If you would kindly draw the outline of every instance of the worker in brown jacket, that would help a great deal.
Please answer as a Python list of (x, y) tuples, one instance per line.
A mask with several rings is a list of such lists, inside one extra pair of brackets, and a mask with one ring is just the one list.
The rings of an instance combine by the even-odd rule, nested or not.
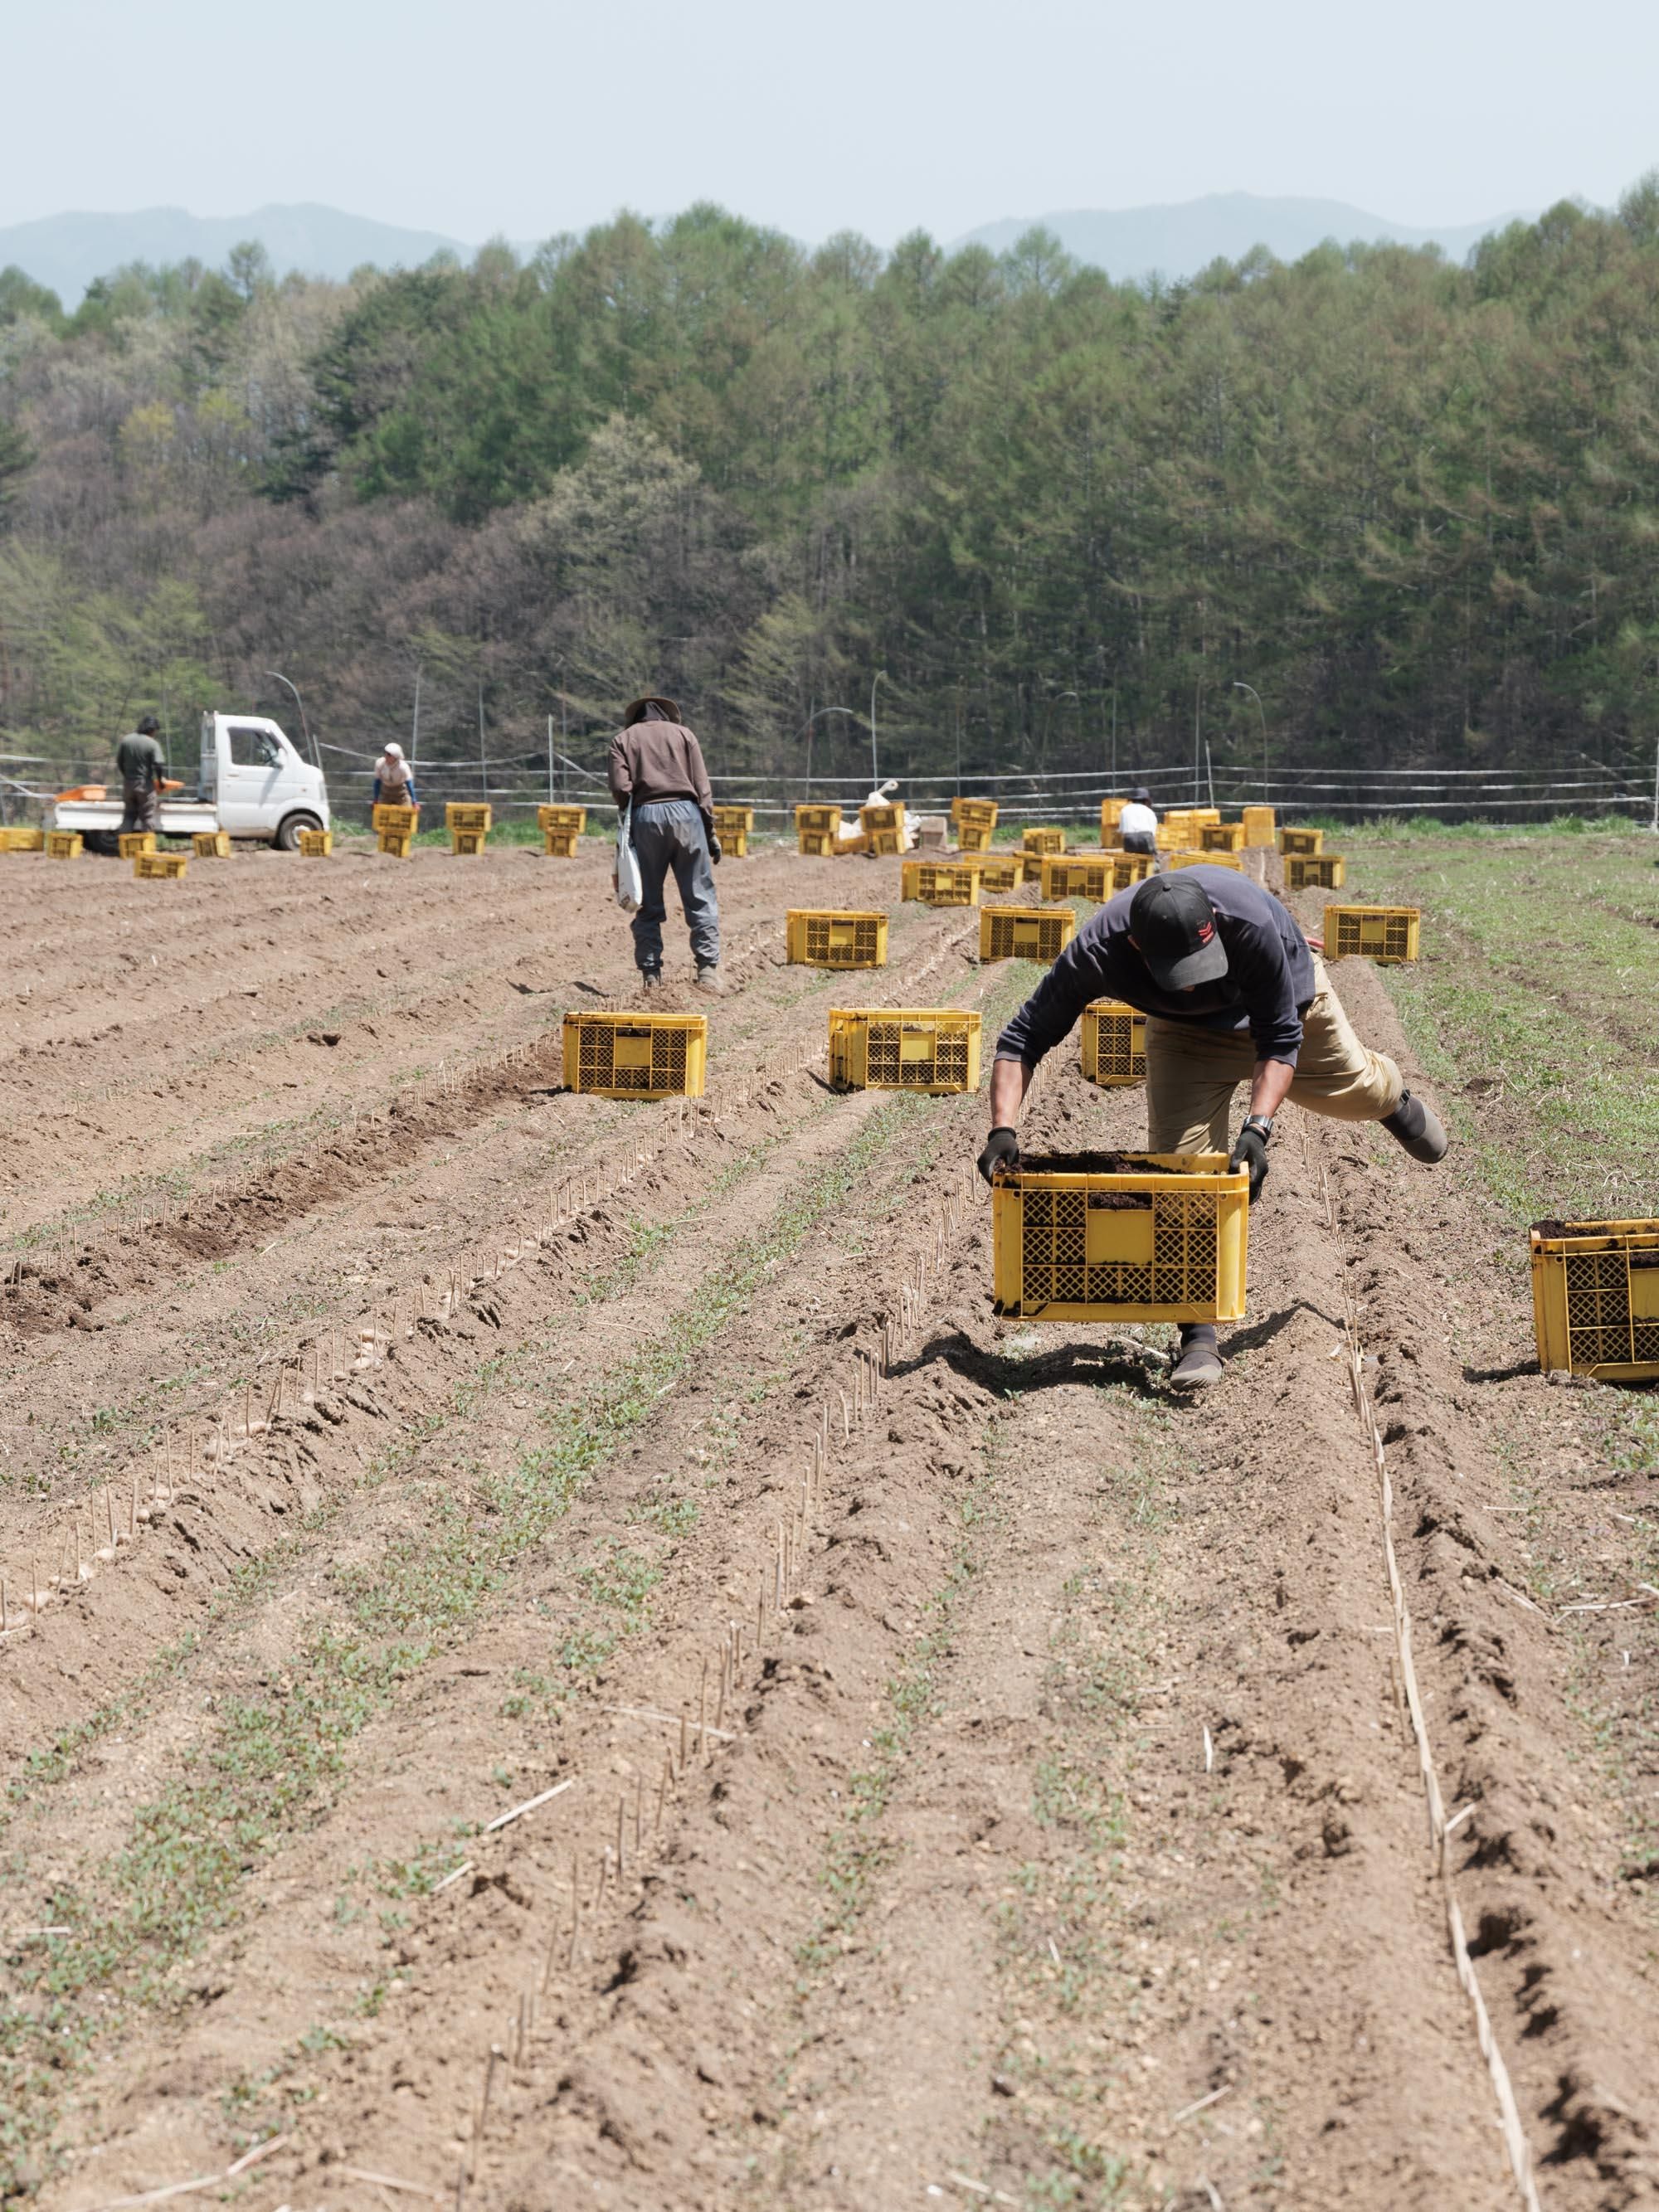
[(642, 881), (641, 904), (632, 922), (636, 963), (647, 992), (661, 984), (665, 881), (671, 868), (680, 896), (696, 966), (696, 986), (711, 994), (722, 993), (718, 906), (711, 867), (722, 857), (714, 823), (712, 789), (699, 742), (671, 699), (649, 696), (633, 701), (611, 744), (608, 781), (620, 817), (626, 817)]

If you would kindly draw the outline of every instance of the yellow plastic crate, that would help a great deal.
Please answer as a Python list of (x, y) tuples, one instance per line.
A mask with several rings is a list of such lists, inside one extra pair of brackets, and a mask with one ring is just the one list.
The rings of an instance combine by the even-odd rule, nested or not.
[(905, 807), (902, 802), (862, 805), (859, 811), (860, 825), (866, 835), (879, 830), (903, 832), (905, 820)]
[(376, 804), (372, 811), (372, 825), (376, 831), (404, 836), (413, 835), (417, 827), (419, 808), (413, 806), (400, 806), (386, 804)]
[(1024, 854), (1042, 856), (1063, 854), (1066, 850), (1066, 832), (1063, 827), (1047, 825), (1025, 828), (1022, 832), (1022, 850)]
[(65, 860), (78, 859), (82, 854), (82, 840), (81, 833), (53, 830), (46, 834), (45, 848), (47, 858)]
[(137, 832), (132, 833), (120, 833), (118, 837), (118, 849), (119, 857), (124, 860), (135, 860), (143, 855), (154, 854), (157, 848), (155, 832)]
[(957, 847), (963, 854), (987, 854), (993, 848), (993, 826), (974, 822), (963, 822), (957, 825)]
[(747, 806), (716, 805), (713, 811), (715, 834), (726, 857), (743, 858), (747, 856), (748, 841), (754, 830), (755, 809)]
[(975, 906), (979, 904), (982, 888), (982, 863), (976, 860), (933, 862), (907, 859), (902, 864), (901, 893), (902, 900), (916, 900), (936, 905)]
[(1328, 904), (1324, 910), (1323, 956), (1327, 963), (1347, 957), (1364, 957), (1383, 965), (1417, 960), (1419, 954), (1420, 908)]
[(979, 957), (983, 961), (1016, 957), (1051, 963), (1073, 939), (1076, 924), (1074, 913), (1066, 906), (1054, 908), (1000, 907), (981, 909)]
[(834, 857), (837, 852), (838, 840), (836, 833), (799, 829), (798, 832), (798, 850), (801, 855), (814, 857)]
[(483, 854), (487, 847), (488, 833), (486, 830), (450, 829), (452, 856), (476, 856)]
[(1281, 828), (1277, 833), (1278, 848), (1282, 857), (1314, 855), (1322, 852), (1322, 830)]
[(1292, 854), (1285, 856), (1285, 864), (1287, 890), (1293, 892), (1317, 888), (1328, 890), (1343, 888), (1346, 883), (1346, 860), (1344, 856), (1323, 854), (1307, 855)]
[(1275, 844), (1276, 818), (1274, 807), (1267, 805), (1247, 806), (1241, 811), (1244, 847), (1248, 849), (1262, 848), (1272, 849)]
[[(222, 831), (198, 831), (191, 834), (192, 855), (199, 859), (228, 859), (231, 854), (231, 840), (228, 833)], [(309, 834), (318, 834), (301, 831), (300, 835), (303, 851), (303, 838)]]
[(377, 849), (383, 854), (405, 860), (411, 857), (414, 840), (413, 833), (380, 830), (377, 831)]
[(1176, 810), (1166, 813), (1159, 823), (1155, 833), (1155, 845), (1159, 852), (1186, 849), (1199, 846), (1200, 833), (1187, 810)]
[(787, 963), (836, 969), (869, 969), (887, 965), (888, 916), (878, 911), (794, 909), (787, 911), (785, 924)]
[[(797, 805), (793, 811), (798, 838), (804, 838), (807, 836), (827, 836), (833, 840), (840, 834), (842, 817), (842, 809), (836, 805)], [(806, 851), (808, 848), (803, 843), (800, 849)]]
[(1018, 856), (1022, 882), (1027, 885), (1036, 884), (1040, 886), (1042, 881), (1042, 870), (1045, 859), (1052, 857), (1036, 854), (1022, 854)]
[(1142, 1083), (1146, 1078), (1145, 1042), (1146, 1017), (1141, 1012), (1121, 1002), (1103, 999), (1085, 1006), (1080, 1024), (1082, 1072), (1085, 1079), (1105, 1088)]
[(1123, 810), (1127, 801), (1120, 798), (1111, 798), (1102, 801), (1100, 808), (1101, 843), (1104, 846), (1110, 846), (1113, 842), (1113, 835), (1119, 828)]
[(543, 831), (544, 855), (550, 857), (573, 858), (577, 854), (580, 832), (553, 830)]
[(1018, 889), (1024, 879), (1024, 861), (1028, 856), (1011, 854), (980, 861), (981, 893), (1005, 892)]
[(45, 832), (39, 827), (10, 826), (0, 828), (0, 853), (42, 852), (45, 846)]
[(979, 798), (957, 797), (951, 800), (950, 811), (951, 819), (960, 829), (964, 823), (994, 830), (999, 816), (999, 802)]
[(140, 880), (183, 880), (188, 864), (188, 856), (181, 854), (162, 854), (151, 851), (133, 854), (133, 871), (135, 878)]
[(1096, 860), (1075, 855), (1060, 858), (1042, 855), (1039, 862), (1039, 878), (1044, 902), (1079, 896), (1100, 903), (1111, 896), (1115, 887), (1113, 866), (1109, 859)]
[(1243, 826), (1241, 823), (1206, 823), (1201, 826), (1200, 840), (1201, 848), (1207, 854), (1239, 852), (1244, 842)]
[(493, 807), (488, 804), (448, 802), (446, 805), (446, 825), (451, 832), (488, 833), (493, 826)]
[(537, 811), (538, 826), (544, 835), (553, 834), (580, 837), (585, 830), (586, 807), (549, 804), (538, 805)]
[(874, 829), (863, 833), (862, 848), (873, 857), (894, 857), (902, 854), (904, 849), (904, 832), (896, 829)]
[(1181, 869), (1199, 865), (1215, 866), (1243, 872), (1243, 864), (1240, 855), (1225, 851), (1214, 851), (1204, 849), (1188, 849), (1166, 853), (1164, 858), (1170, 869)]
[(830, 1081), (838, 1088), (884, 1089), (945, 1093), (976, 1091), (980, 1075), (981, 1017), (976, 1011), (917, 1009), (831, 1010), (829, 1016)]
[(992, 1188), (994, 1311), (1006, 1318), (1066, 1322), (1211, 1322), (1241, 1319), (1245, 1310), (1249, 1176), (1229, 1171), (1225, 1154), (1084, 1156), (1024, 1157), (1014, 1170), (999, 1172)]
[(1155, 872), (1154, 855), (1109, 851), (1097, 857), (1075, 854), (1061, 859), (1045, 858), (1042, 862), (1041, 882), (1044, 900), (1077, 896), (1100, 902)]
[(1659, 1381), (1659, 1219), (1540, 1222), (1529, 1232), (1534, 1309), (1540, 1370), (1565, 1370), (1618, 1382)]
[(1188, 809), (1188, 818), (1190, 825), (1200, 830), (1208, 827), (1219, 825), (1221, 820), (1220, 811), (1213, 807)]
[(565, 1014), (562, 1027), (563, 1066), (566, 1081), (574, 1091), (622, 1099), (704, 1095), (708, 1024), (706, 1016), (572, 1012)]
[(300, 831), (298, 836), (298, 848), (302, 857), (325, 858), (331, 855), (333, 841), (331, 830), (305, 829)]

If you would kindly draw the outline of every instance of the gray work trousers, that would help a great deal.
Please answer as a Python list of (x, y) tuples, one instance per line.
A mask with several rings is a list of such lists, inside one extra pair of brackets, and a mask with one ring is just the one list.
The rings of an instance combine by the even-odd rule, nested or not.
[(636, 965), (643, 974), (659, 972), (662, 961), (662, 925), (665, 917), (665, 882), (672, 868), (689, 932), (691, 949), (699, 968), (717, 966), (720, 952), (718, 906), (704, 821), (694, 800), (681, 799), (635, 805), (631, 815), (631, 839), (642, 877), (642, 903), (632, 923)]
[(120, 834), (155, 832), (160, 829), (161, 793), (159, 787), (153, 783), (124, 780), (124, 810)]

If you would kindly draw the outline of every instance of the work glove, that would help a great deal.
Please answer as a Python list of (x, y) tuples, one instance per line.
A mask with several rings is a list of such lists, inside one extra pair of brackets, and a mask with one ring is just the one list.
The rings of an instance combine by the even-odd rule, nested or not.
[(1249, 1177), (1249, 1202), (1252, 1206), (1259, 1197), (1268, 1171), (1267, 1145), (1272, 1124), (1249, 1118), (1242, 1128), (1230, 1158), (1229, 1166), (1232, 1171), (1248, 1171)]
[(719, 838), (711, 833), (708, 837), (708, 848), (711, 864), (718, 866), (722, 857), (722, 849)]
[(986, 1145), (977, 1161), (978, 1171), (988, 1185), (999, 1167), (1016, 1168), (1019, 1158), (1019, 1147), (1017, 1132), (1012, 1127), (999, 1127), (992, 1129)]

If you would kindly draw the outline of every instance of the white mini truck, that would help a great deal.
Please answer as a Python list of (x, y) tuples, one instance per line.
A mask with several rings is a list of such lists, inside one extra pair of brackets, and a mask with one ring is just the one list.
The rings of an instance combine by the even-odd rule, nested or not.
[[(197, 793), (161, 793), (160, 834), (183, 838), (198, 832), (227, 831), (233, 839), (261, 841), (284, 851), (296, 851), (301, 830), (329, 827), (330, 811), (323, 770), (304, 760), (277, 723), (266, 718), (205, 712), (201, 716), (200, 763)], [(124, 815), (118, 787), (104, 799), (61, 798), (55, 804), (53, 827), (81, 832), (90, 849), (112, 849)]]

